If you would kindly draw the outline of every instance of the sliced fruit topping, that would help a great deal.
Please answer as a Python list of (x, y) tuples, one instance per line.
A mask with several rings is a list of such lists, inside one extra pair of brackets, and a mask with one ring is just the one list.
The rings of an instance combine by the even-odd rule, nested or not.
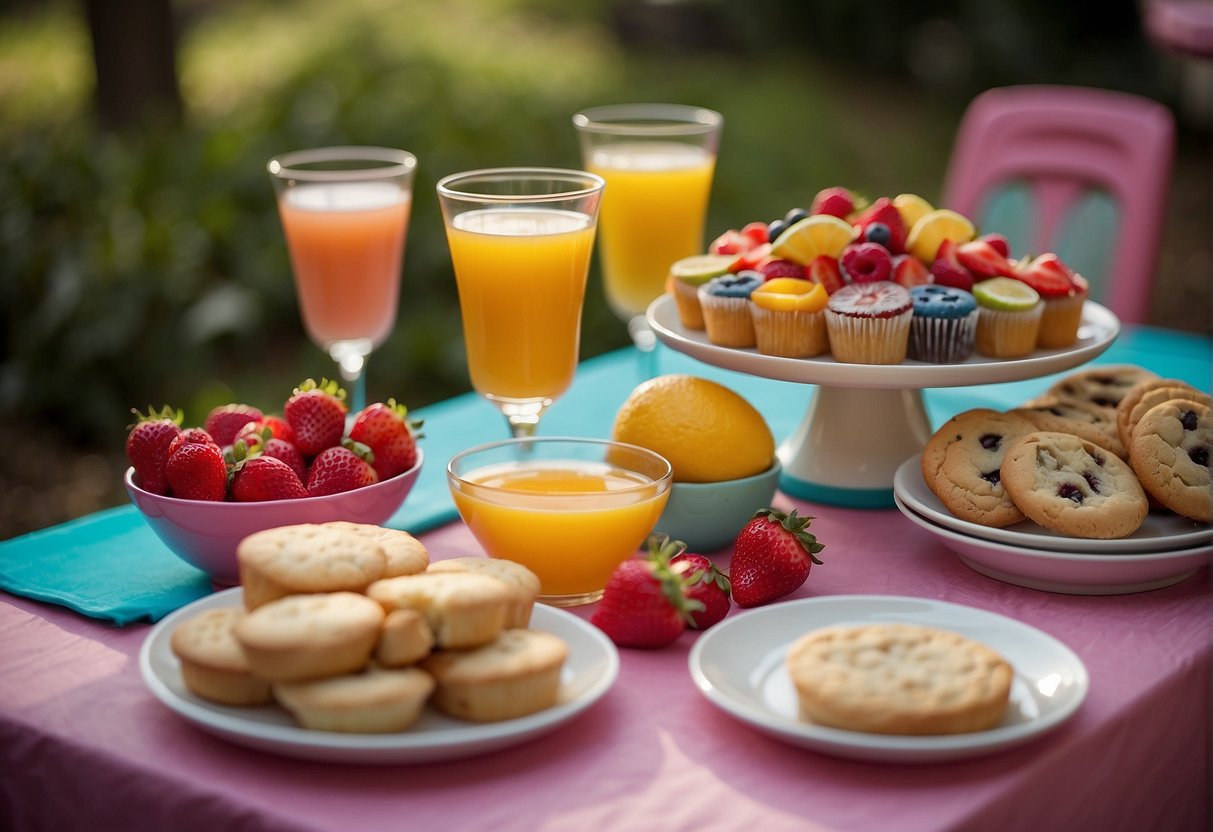
[(949, 209), (936, 209), (925, 214), (916, 221), (909, 232), (906, 242), (906, 249), (925, 263), (931, 263), (936, 257), (941, 243), (947, 240), (957, 243), (968, 242), (976, 237), (976, 230), (971, 221), (962, 215)]
[(727, 255), (735, 255), (743, 253), (753, 247), (753, 241), (736, 229), (730, 229), (719, 236), (710, 244), (708, 250), (710, 254)]
[(756, 270), (763, 274), (765, 279), (770, 280), (781, 277), (794, 278), (804, 278), (804, 267), (790, 260), (775, 258), (769, 258), (757, 266)]
[(804, 267), (805, 277), (811, 281), (820, 285), (831, 295), (846, 286), (846, 282), (840, 271), (837, 259), (826, 255), (821, 255), (813, 260), (809, 265)]
[(737, 255), (711, 254), (695, 255), (678, 260), (670, 268), (670, 274), (676, 279), (681, 280), (691, 285), (700, 285), (715, 277), (728, 273), (733, 265), (738, 259)]
[(1040, 296), (1033, 288), (1018, 280), (1002, 277), (995, 277), (974, 284), (972, 291), (975, 297), (981, 305), (991, 309), (1006, 311), (1021, 311), (1030, 309), (1039, 303)]
[(767, 310), (811, 313), (825, 308), (828, 298), (828, 293), (822, 285), (803, 279), (791, 278), (775, 278), (754, 290), (750, 298), (758, 306)]
[(980, 239), (960, 244), (956, 250), (956, 256), (960, 263), (976, 276), (981, 277), (1006, 276), (1015, 276), (1010, 262), (990, 242)]
[(852, 225), (843, 220), (828, 214), (821, 214), (808, 217), (790, 226), (778, 236), (771, 245), (771, 256), (786, 259), (805, 265), (822, 255), (837, 258), (844, 247), (854, 240), (857, 232)]
[(920, 218), (935, 209), (930, 203), (919, 195), (910, 193), (904, 193), (896, 196), (892, 201), (893, 206), (899, 211), (906, 229), (911, 229)]
[[(863, 239), (879, 243), (887, 248), (893, 254), (903, 253), (907, 239), (907, 228), (898, 210), (887, 197), (881, 197), (873, 202), (870, 206), (853, 219), (853, 223), (859, 230), (859, 235)], [(884, 227), (876, 232), (876, 238), (869, 236), (870, 230), (875, 226)]]
[(892, 276), (892, 258), (888, 249), (876, 243), (866, 242), (850, 244), (843, 249), (839, 261), (843, 275), (852, 283), (867, 283), (890, 280)]
[(960, 261), (957, 255), (957, 245), (949, 240), (945, 240), (939, 245), (937, 257), (931, 264), (930, 271), (934, 283), (968, 291), (972, 291), (975, 280), (974, 276)]
[(1059, 297), (1066, 296), (1086, 288), (1086, 281), (1076, 274), (1053, 253), (1045, 253), (1028, 262), (1026, 258), (1017, 262), (1013, 270), (1013, 275), (1034, 289), (1044, 297)]
[(914, 256), (907, 254), (901, 254), (893, 257), (893, 280), (899, 284), (907, 288), (931, 283), (931, 274), (925, 265)]
[(811, 204), (809, 213), (813, 215), (833, 215), (843, 220), (857, 209), (855, 196), (846, 188), (837, 186), (824, 189), (816, 194)]
[(1004, 235), (992, 232), (984, 234), (976, 239), (987, 243), (994, 247), (1003, 257), (1010, 257), (1010, 245), (1008, 240)]

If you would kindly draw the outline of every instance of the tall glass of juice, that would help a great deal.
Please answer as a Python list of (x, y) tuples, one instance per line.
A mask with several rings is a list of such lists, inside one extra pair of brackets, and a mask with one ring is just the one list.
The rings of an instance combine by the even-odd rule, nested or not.
[(447, 465), (448, 484), (461, 517), (489, 556), (516, 561), (531, 569), (540, 578), (540, 601), (561, 607), (598, 601), (615, 567), (638, 550), (657, 522), (667, 502), (672, 476), (671, 466), (663, 457), (644, 448), (606, 440), (552, 437), (512, 439), (475, 447), (454, 456)]
[(607, 301), (616, 315), (626, 322), (638, 348), (651, 351), (656, 342), (643, 317), (648, 304), (663, 293), (670, 265), (681, 258), (702, 253), (707, 209), (724, 118), (716, 111), (692, 106), (664, 104), (623, 104), (586, 109), (572, 117), (581, 145), (583, 165), (609, 183), (600, 218), (600, 262)]
[(406, 151), (374, 147), (333, 147), (304, 150), (277, 156), (268, 163), (294, 275), (297, 295), (305, 328), (312, 341), (327, 351), (338, 366), (341, 377), (353, 387), (353, 408), (360, 409), (365, 402), (365, 365), (368, 355), (388, 337), (396, 321), (401, 271), (410, 211), (416, 157)]
[(504, 413), (513, 436), (532, 436), (544, 411), (570, 386), (576, 369), (586, 281), (604, 183), (600, 177), (586, 172), (545, 168), (504, 168), (455, 174), (438, 181), (437, 188), (459, 295), (469, 374), (473, 388)]

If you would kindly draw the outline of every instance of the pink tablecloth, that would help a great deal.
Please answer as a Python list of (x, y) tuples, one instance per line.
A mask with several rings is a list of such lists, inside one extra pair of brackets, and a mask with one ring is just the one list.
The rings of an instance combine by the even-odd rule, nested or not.
[[(55, 607), (0, 594), (0, 829), (351, 830), (410, 829), (788, 830), (1207, 830), (1210, 825), (1210, 636), (1213, 626), (1208, 567), (1176, 586), (1142, 594), (1094, 597), (1051, 594), (1003, 584), (971, 571), (937, 541), (892, 510), (870, 512), (804, 505), (827, 548), (798, 597), (861, 593), (924, 596), (992, 610), (1034, 625), (1072, 647), (1090, 670), (1091, 692), (1076, 716), (1060, 730), (1024, 748), (969, 762), (911, 766), (850, 762), (787, 746), (733, 721), (700, 697), (687, 672), (687, 655), (695, 634), (660, 652), (621, 650), (622, 671), (613, 689), (578, 720), (528, 744), (469, 760), (415, 766), (360, 767), (303, 762), (240, 748), (196, 730), (154, 699), (140, 679), (136, 658), (148, 627), (112, 628)], [(435, 558), (480, 553), (462, 526), (453, 524), (423, 537)]]

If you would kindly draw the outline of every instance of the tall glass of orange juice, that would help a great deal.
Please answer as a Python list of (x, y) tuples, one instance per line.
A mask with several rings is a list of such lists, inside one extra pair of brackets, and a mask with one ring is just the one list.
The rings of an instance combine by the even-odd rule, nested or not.
[(459, 294), (469, 373), (473, 388), (502, 410), (514, 436), (532, 435), (544, 410), (571, 385), (577, 363), (585, 287), (604, 183), (600, 177), (585, 172), (543, 168), (506, 168), (455, 174), (438, 181), (437, 188)]
[(368, 355), (388, 337), (396, 321), (403, 254), (410, 213), (415, 156), (402, 150), (372, 147), (335, 147), (305, 150), (274, 157), (268, 164), (292, 266), (302, 318), (309, 337), (336, 361), (342, 378), (352, 386), (355, 411), (365, 404), (364, 368)]
[(583, 165), (609, 183), (600, 218), (600, 263), (607, 300), (615, 314), (627, 323), (638, 348), (651, 351), (656, 342), (643, 317), (648, 304), (663, 293), (669, 266), (678, 259), (703, 252), (706, 215), (723, 121), (719, 112), (697, 107), (665, 104), (628, 104), (589, 108), (572, 117), (581, 145)]
[(658, 454), (638, 446), (598, 439), (532, 437), (507, 440), (472, 448), (453, 457), (447, 465), (448, 484), (461, 517), (489, 556), (516, 561), (531, 569), (540, 578), (540, 601), (559, 606), (571, 606), (598, 600), (616, 566), (635, 553), (653, 529), (667, 502), (672, 476), (671, 464)]

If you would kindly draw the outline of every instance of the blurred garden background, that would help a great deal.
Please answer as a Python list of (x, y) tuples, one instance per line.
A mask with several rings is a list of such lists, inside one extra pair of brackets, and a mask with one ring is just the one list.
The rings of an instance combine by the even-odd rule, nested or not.
[[(1180, 128), (1153, 322), (1208, 333), (1213, 279), (1208, 63), (1171, 54), (1146, 37), (1138, 3), (1116, 0), (1093, 7), (1040, 0), (973, 1), (721, 0), (342, 0), (134, 0), (130, 3), (101, 0), (0, 0), (0, 299), (5, 323), (0, 368), (0, 539), (125, 502), (123, 444), (132, 409), (172, 403), (197, 425), (212, 405), (240, 400), (276, 411), (298, 380), (333, 373), (330, 361), (303, 333), (265, 162), (285, 150), (333, 144), (372, 144), (407, 148), (420, 158), (397, 328), (369, 364), (368, 399), (396, 397), (413, 408), (468, 390), (455, 287), (433, 186), (447, 172), (500, 165), (580, 166), (570, 115), (589, 105), (635, 101), (667, 101), (707, 106), (726, 118), (707, 234), (782, 215), (828, 185), (844, 185), (872, 196), (912, 191), (937, 200), (958, 120), (971, 97), (988, 87), (1024, 83), (1073, 83), (1135, 92), (1171, 106)], [(141, 96), (97, 85), (96, 37), (116, 35), (118, 47), (148, 57), (157, 83), (142, 85), (170, 106), (143, 108)], [(626, 330), (605, 307), (595, 263), (587, 296), (582, 351), (586, 358), (627, 344)], [(132, 21), (149, 9), (171, 13), (160, 30)]]

